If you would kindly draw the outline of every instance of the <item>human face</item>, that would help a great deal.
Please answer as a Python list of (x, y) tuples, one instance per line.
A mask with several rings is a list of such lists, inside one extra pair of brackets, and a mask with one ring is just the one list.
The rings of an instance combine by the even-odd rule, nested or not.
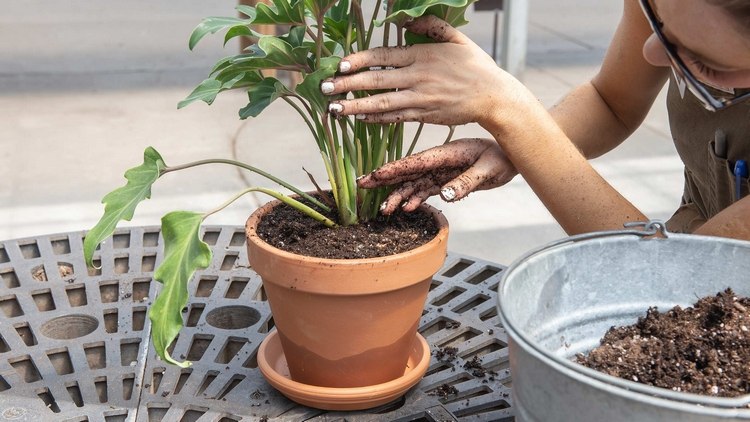
[[(686, 86), (708, 110), (716, 111), (750, 98), (750, 92), (738, 95), (734, 94), (734, 88), (750, 87), (750, 36), (735, 24), (732, 18), (719, 7), (709, 5), (705, 0), (661, 0), (653, 7), (649, 0), (640, 0), (640, 4), (654, 32), (644, 46), (644, 56), (651, 64), (659, 66), (670, 66), (683, 96)], [(720, 90), (722, 94), (713, 94), (708, 86)]]

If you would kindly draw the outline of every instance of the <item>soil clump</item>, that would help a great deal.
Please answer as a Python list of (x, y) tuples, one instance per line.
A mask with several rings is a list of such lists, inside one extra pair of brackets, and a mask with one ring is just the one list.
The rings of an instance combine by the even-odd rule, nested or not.
[(579, 354), (576, 358), (577, 362), (591, 368), (611, 375), (645, 384), (683, 392), (722, 397), (734, 397), (750, 393), (750, 298), (737, 297), (730, 288), (714, 296), (701, 298), (692, 307), (684, 308), (677, 306), (663, 313), (654, 308), (648, 309), (647, 314), (634, 325), (610, 328), (601, 341), (601, 345), (586, 355)]

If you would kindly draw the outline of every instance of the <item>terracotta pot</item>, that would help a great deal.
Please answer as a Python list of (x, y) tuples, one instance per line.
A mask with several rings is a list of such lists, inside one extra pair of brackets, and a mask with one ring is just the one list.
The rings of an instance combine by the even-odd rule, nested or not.
[(433, 240), (414, 250), (386, 257), (357, 260), (316, 258), (298, 255), (275, 248), (258, 237), (256, 228), (261, 218), (281, 202), (274, 201), (256, 210), (247, 221), (246, 228), (249, 262), (253, 269), (261, 276), (292, 380), (296, 382), (314, 386), (344, 388), (377, 385), (402, 377), (409, 358), (413, 352), (418, 325), (433, 275), (442, 265), (446, 256), (448, 228), (447, 221), (440, 211), (428, 206), (422, 208), (431, 214), (439, 225), (439, 232)]

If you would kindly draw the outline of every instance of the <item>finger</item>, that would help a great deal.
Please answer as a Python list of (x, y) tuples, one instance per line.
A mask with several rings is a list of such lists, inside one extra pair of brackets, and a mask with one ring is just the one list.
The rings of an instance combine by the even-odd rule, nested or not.
[(398, 209), (399, 205), (414, 192), (414, 184), (411, 182), (406, 182), (398, 188), (393, 191), (389, 195), (383, 203), (380, 208), (381, 213), (385, 215), (389, 215)]
[(460, 175), (443, 186), (441, 190), (441, 197), (448, 202), (459, 200), (465, 197), (471, 192), (476, 190), (482, 184), (498, 175), (504, 169), (497, 167), (502, 165), (504, 161), (497, 150), (487, 150), (479, 157), (475, 163)]
[(410, 65), (414, 62), (414, 52), (411, 47), (378, 47), (352, 54), (345, 57), (339, 62), (339, 72), (344, 73), (350, 73), (376, 66), (402, 67)]
[(397, 184), (406, 181), (410, 181), (427, 177), (437, 178), (436, 184), (441, 184), (456, 177), (460, 172), (460, 168), (466, 165), (462, 162), (445, 162), (458, 156), (456, 151), (462, 145), (452, 145), (453, 143), (437, 146), (413, 155), (408, 156), (399, 160), (387, 163), (367, 175), (360, 177), (357, 181), (358, 186), (362, 188), (372, 188)]
[(329, 79), (325, 81), (321, 84), (321, 90), (324, 94), (331, 95), (361, 90), (390, 89), (405, 88), (413, 84), (408, 75), (397, 69), (391, 70), (377, 70), (361, 72), (356, 74)]
[(400, 111), (403, 109), (411, 108), (415, 101), (415, 95), (413, 91), (407, 90), (402, 91), (388, 92), (355, 99), (332, 101), (329, 105), (329, 112), (338, 115), (356, 115), (359, 120), (367, 121), (370, 114), (377, 115), (386, 112)]
[(466, 36), (438, 17), (431, 15), (426, 15), (404, 25), (409, 31), (417, 34), (426, 35), (435, 40), (441, 42), (450, 42), (460, 44), (465, 44), (469, 40)]
[(432, 185), (429, 189), (421, 190), (413, 194), (402, 206), (402, 210), (406, 212), (412, 212), (416, 210), (423, 202), (433, 195), (437, 195), (440, 191), (440, 187), (436, 185)]
[(410, 108), (408, 109), (397, 110), (386, 112), (364, 112), (356, 113), (357, 119), (367, 123), (387, 123), (410, 122), (416, 122), (435, 123), (428, 120), (428, 114), (422, 109)]

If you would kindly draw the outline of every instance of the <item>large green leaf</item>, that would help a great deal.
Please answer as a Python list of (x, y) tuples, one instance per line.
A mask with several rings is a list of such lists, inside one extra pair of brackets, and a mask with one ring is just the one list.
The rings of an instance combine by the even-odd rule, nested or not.
[(291, 95), (293, 94), (283, 83), (276, 79), (271, 77), (267, 77), (261, 82), (252, 86), (248, 89), (249, 103), (239, 111), (240, 118), (245, 119), (249, 117), (256, 117), (267, 107), (278, 98), (283, 95)]
[(317, 71), (307, 75), (301, 83), (297, 85), (295, 90), (299, 95), (308, 100), (315, 109), (322, 115), (326, 112), (328, 103), (332, 98), (321, 93), (320, 89), (320, 85), (323, 80), (332, 77), (336, 72), (340, 58), (334, 56), (321, 59), (320, 65)]
[(130, 221), (138, 204), (145, 199), (150, 198), (152, 185), (159, 177), (167, 166), (159, 153), (150, 146), (144, 152), (144, 163), (125, 172), (126, 185), (107, 194), (102, 200), (105, 206), (104, 214), (94, 227), (86, 234), (84, 242), (84, 255), (87, 266), (93, 266), (93, 254), (96, 248), (102, 241), (111, 236), (119, 222), (123, 220)]
[(230, 59), (229, 66), (225, 66), (220, 72), (224, 72), (230, 66), (239, 66), (236, 68), (245, 70), (272, 69), (295, 70), (293, 69), (307, 70), (307, 57), (310, 51), (309, 47), (304, 43), (300, 46), (293, 46), (283, 38), (272, 36), (265, 36), (259, 39), (257, 44), (251, 46), (246, 49), (247, 53), (238, 55)]
[(191, 51), (203, 37), (209, 33), (213, 34), (221, 30), (231, 28), (237, 26), (248, 26), (252, 21), (252, 17), (249, 19), (243, 19), (232, 17), (208, 17), (201, 21), (191, 34), (189, 41), (189, 47)]
[(448, 21), (452, 24), (457, 23), (463, 24), (467, 22), (463, 18), (463, 12), (460, 13), (460, 19), (458, 19), (451, 13), (447, 13), (443, 8), (456, 8), (465, 10), (467, 6), (476, 0), (395, 0), (392, 9), (392, 13), (382, 20), (376, 21), (376, 24), (381, 25), (386, 21), (393, 22), (403, 22), (411, 18), (416, 18), (425, 15), (435, 15), (442, 18), (447, 17), (455, 21), (454, 22)]
[(312, 13), (315, 17), (319, 14), (323, 15), (340, 0), (305, 0), (306, 6)]
[[(252, 86), (261, 82), (264, 78), (256, 71), (245, 71), (239, 70), (233, 73), (234, 68), (228, 67), (215, 78), (210, 78), (206, 79), (200, 84), (183, 100), (178, 103), (178, 109), (198, 100), (203, 101), (210, 105), (215, 99), (220, 92), (231, 89)], [(216, 78), (222, 78), (220, 81)]]
[(253, 22), (255, 24), (276, 24), (305, 25), (304, 13), (304, 0), (274, 0), (271, 6), (261, 3), (258, 4), (255, 9), (257, 14)]
[(450, 24), (451, 26), (456, 27), (462, 26), (468, 23), (465, 17), (466, 10), (475, 0), (468, 0), (464, 6), (459, 6), (459, 7), (442, 4), (430, 7), (425, 13), (427, 15), (433, 15), (438, 17)]
[(204, 101), (209, 105), (213, 103), (217, 94), (221, 91), (222, 83), (216, 79), (208, 78), (202, 82), (183, 100), (178, 103), (178, 109), (182, 108), (191, 103), (198, 100)]
[(189, 366), (189, 362), (177, 362), (168, 354), (168, 348), (177, 336), (183, 326), (182, 311), (188, 301), (188, 283), (196, 270), (206, 268), (210, 263), (212, 254), (209, 246), (200, 239), (200, 229), (204, 215), (198, 213), (183, 211), (176, 211), (165, 215), (162, 219), (162, 233), (164, 240), (164, 259), (154, 274), (154, 278), (164, 284), (149, 312), (152, 338), (156, 353), (165, 361), (183, 367)]
[[(325, 15), (323, 30), (326, 36), (343, 46), (346, 44), (346, 35), (349, 24), (349, 10), (350, 4), (349, 0), (341, 0), (331, 7)], [(356, 40), (356, 26), (354, 24), (352, 40)]]
[(306, 30), (306, 26), (297, 26), (290, 28), (288, 33), (278, 37), (286, 42), (294, 48), (304, 46)]
[[(327, 37), (343, 47), (346, 43), (346, 39), (349, 23), (347, 19), (342, 20), (338, 20), (332, 17), (326, 16), (324, 19), (324, 27), (323, 29), (324, 33)], [(356, 28), (352, 28), (352, 34), (351, 41), (356, 41), (357, 33)]]

